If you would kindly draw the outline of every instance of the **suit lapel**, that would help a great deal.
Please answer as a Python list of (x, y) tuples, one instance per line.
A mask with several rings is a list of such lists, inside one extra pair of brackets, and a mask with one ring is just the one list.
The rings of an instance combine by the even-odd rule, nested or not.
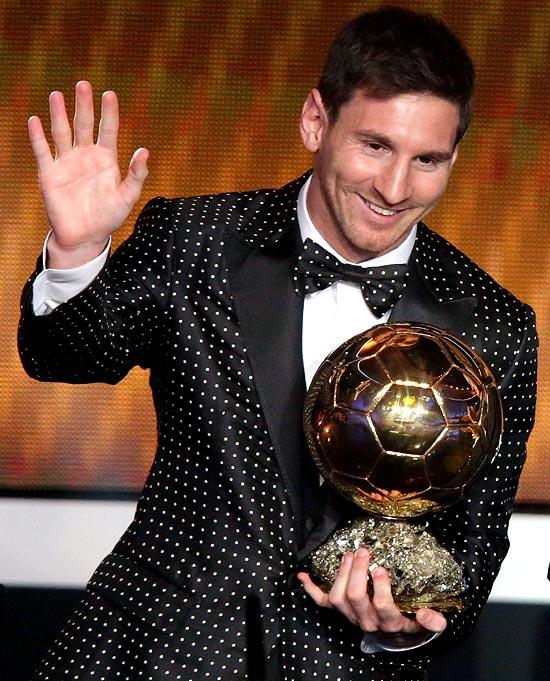
[[(388, 323), (405, 322), (427, 323), (447, 330), (461, 336), (470, 322), (476, 302), (474, 297), (463, 294), (454, 278), (452, 269), (443, 267), (441, 261), (436, 257), (444, 255), (438, 240), (444, 241), (420, 223), (414, 248), (409, 264), (409, 279), (404, 293), (391, 312)], [(428, 250), (438, 263), (438, 268), (433, 267), (427, 260)], [(445, 295), (434, 293), (438, 290), (444, 289)], [(430, 241), (435, 240), (436, 249)]]
[(412, 322), (429, 324), (452, 332), (460, 336), (465, 325), (471, 318), (471, 314), (476, 304), (475, 298), (467, 297), (445, 301), (440, 300), (435, 296), (420, 273), (419, 264), (413, 260), (410, 264), (410, 274), (406, 289), (403, 295), (393, 308), (388, 323), (405, 322)]
[[(246, 228), (258, 238), (256, 226), (268, 222), (273, 234), (278, 230), (275, 242), (264, 242), (261, 247), (253, 247), (242, 233), (234, 232), (227, 238), (225, 254), (229, 272), (231, 292), (250, 361), (256, 387), (285, 486), (288, 491), (292, 510), (300, 523), (303, 518), (304, 492), (304, 444), (302, 418), (305, 387), (302, 354), (302, 323), (303, 299), (296, 295), (292, 282), (292, 270), (301, 241), (295, 210), (285, 214), (286, 224), (282, 225), (276, 218), (276, 201), (270, 201), (269, 210), (262, 208)], [(281, 206), (293, 201), (296, 206), (298, 186), (294, 186), (290, 200), (288, 188), (282, 190)]]

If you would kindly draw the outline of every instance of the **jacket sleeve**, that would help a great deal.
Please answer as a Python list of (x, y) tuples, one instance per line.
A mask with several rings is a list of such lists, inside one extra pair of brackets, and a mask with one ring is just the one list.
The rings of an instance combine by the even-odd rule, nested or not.
[(80, 293), (58, 307), (48, 315), (36, 316), (32, 308), (32, 284), (39, 272), (38, 268), (27, 282), (22, 294), (18, 341), (19, 353), (26, 372), (33, 378), (44, 381), (58, 381), (72, 383), (104, 382), (116, 383), (134, 366), (150, 367), (153, 360), (155, 349), (160, 341), (163, 318), (166, 313), (168, 293), (171, 283), (174, 238), (171, 200), (154, 199), (145, 206), (138, 219), (132, 235), (114, 254), (94, 281)]
[(491, 587), (509, 547), (507, 531), (520, 474), (525, 460), (527, 440), (533, 426), (535, 413), (537, 356), (538, 343), (533, 310), (525, 304), (525, 312), (522, 338), (512, 363), (499, 383), (499, 389), (503, 404), (504, 426), (500, 449), (485, 474), (466, 494), (460, 503), (440, 513), (429, 522), (428, 528), (455, 557), (463, 567), (466, 581), (465, 608), (448, 616), (448, 627), (442, 636), (429, 646), (435, 651), (453, 647), (470, 633), (490, 593)]

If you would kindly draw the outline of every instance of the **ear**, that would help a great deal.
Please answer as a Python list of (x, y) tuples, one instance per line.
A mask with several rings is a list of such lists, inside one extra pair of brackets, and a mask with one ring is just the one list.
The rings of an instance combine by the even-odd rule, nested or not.
[(453, 152), (451, 160), (451, 169), (456, 161), (458, 154), (458, 144), (456, 144), (453, 150)]
[(328, 117), (325, 110), (320, 93), (317, 89), (312, 89), (309, 93), (303, 106), (300, 121), (300, 132), (304, 146), (311, 152), (316, 153), (319, 149), (323, 134), (328, 128)]

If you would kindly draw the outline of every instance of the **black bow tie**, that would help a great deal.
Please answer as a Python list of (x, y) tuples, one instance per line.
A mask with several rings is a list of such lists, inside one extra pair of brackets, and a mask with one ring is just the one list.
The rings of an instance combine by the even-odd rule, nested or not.
[(360, 284), (363, 295), (368, 306), (376, 317), (381, 317), (398, 301), (405, 289), (408, 276), (408, 265), (404, 264), (381, 266), (369, 268), (346, 264), (341, 262), (323, 248), (308, 238), (304, 241), (302, 249), (295, 266), (293, 278), (296, 293), (301, 296), (323, 289), (340, 280), (347, 281)]

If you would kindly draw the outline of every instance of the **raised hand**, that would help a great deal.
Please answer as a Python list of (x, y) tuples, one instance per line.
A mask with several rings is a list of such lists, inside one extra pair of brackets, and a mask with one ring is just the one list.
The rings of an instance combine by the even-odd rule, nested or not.
[(29, 137), (38, 168), (39, 184), (52, 234), (48, 243), (48, 266), (58, 268), (75, 267), (89, 261), (102, 251), (110, 234), (123, 224), (139, 197), (147, 172), (148, 150), (138, 148), (131, 159), (126, 177), (122, 178), (118, 165), (117, 144), (119, 121), (117, 95), (111, 91), (103, 93), (100, 119), (97, 140), (94, 144), (94, 114), (92, 86), (86, 81), (79, 81), (75, 88), (74, 135), (71, 130), (62, 92), (52, 92), (49, 100), (52, 138), (55, 146), (54, 156), (45, 136), (42, 124), (38, 117), (32, 116), (28, 122)]
[[(394, 603), (389, 576), (385, 568), (377, 567), (369, 574), (370, 555), (368, 549), (361, 549), (344, 554), (338, 574), (330, 592), (326, 593), (315, 584), (307, 573), (299, 573), (298, 578), (306, 591), (318, 606), (337, 610), (364, 631), (372, 633), (376, 632), (414, 634), (424, 631), (441, 632), (446, 628), (447, 623), (444, 615), (434, 610), (425, 608), (418, 610), (414, 619), (403, 615)], [(367, 579), (373, 580), (373, 598), (369, 598), (367, 591)]]

